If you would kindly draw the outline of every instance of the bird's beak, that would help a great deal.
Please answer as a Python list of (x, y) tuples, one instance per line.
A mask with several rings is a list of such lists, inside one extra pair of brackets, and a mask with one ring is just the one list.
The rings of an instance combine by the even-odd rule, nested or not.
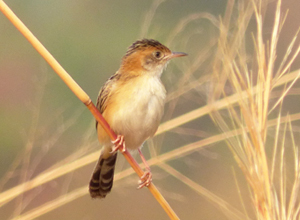
[(168, 59), (170, 59), (178, 57), (187, 56), (188, 54), (181, 52), (172, 52), (168, 57)]

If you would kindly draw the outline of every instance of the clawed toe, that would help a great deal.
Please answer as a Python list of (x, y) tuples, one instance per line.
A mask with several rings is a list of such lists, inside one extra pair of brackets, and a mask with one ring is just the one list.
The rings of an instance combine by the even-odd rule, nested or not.
[(120, 149), (123, 152), (127, 151), (126, 150), (125, 142), (124, 140), (124, 136), (120, 135), (118, 135), (116, 139), (113, 141), (111, 142), (115, 145), (114, 146), (111, 152), (111, 153), (115, 153), (116, 152)]
[(146, 170), (141, 178), (140, 177), (138, 189), (140, 189), (146, 186), (147, 187), (149, 186), (152, 181), (152, 174), (150, 170), (147, 170), (147, 172)]

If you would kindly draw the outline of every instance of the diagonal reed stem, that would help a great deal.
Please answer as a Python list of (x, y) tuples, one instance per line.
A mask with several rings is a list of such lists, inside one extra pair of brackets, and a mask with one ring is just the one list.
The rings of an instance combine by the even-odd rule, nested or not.
[[(109, 125), (97, 109), (93, 103), (90, 98), (84, 91), (72, 78), (56, 60), (49, 52), (22, 22), (4, 2), (3, 0), (0, 0), (0, 10), (11, 22), (24, 36), (40, 54), (59, 76), (76, 96), (77, 96), (80, 101), (84, 103), (96, 119), (106, 131), (112, 140), (115, 140), (117, 136), (112, 130)], [(155, 198), (160, 204), (165, 211), (171, 219), (179, 219), (176, 214), (152, 182), (148, 187), (148, 188)], [(123, 155), (140, 178), (144, 172), (127, 150), (123, 152), (121, 151)]]

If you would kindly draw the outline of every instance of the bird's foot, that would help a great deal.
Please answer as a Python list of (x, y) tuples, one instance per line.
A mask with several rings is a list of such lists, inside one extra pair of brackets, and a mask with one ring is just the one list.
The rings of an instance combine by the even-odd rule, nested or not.
[(151, 169), (147, 170), (146, 170), (142, 176), (139, 181), (139, 184), (138, 189), (140, 189), (146, 186), (147, 187), (149, 186), (152, 181), (152, 174), (150, 170)]
[(121, 152), (125, 152), (126, 150), (125, 142), (124, 137), (125, 136), (119, 135), (118, 135), (116, 139), (113, 141), (111, 142), (115, 145), (114, 146), (111, 152), (112, 154), (118, 151), (119, 150), (121, 150)]
[(145, 166), (146, 170), (142, 176), (140, 177), (138, 189), (140, 189), (146, 186), (147, 187), (149, 186), (152, 181), (152, 174), (150, 168), (150, 167), (147, 162), (140, 149), (139, 147), (138, 151), (143, 162)]

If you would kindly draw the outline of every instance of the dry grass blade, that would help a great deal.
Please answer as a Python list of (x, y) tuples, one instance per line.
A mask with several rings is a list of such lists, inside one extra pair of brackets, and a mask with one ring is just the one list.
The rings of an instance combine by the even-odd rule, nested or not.
[(51, 211), (64, 205), (65, 204), (75, 200), (76, 199), (82, 197), (82, 196), (87, 194), (86, 186), (81, 188), (77, 189), (73, 192), (66, 195), (64, 195), (58, 198), (53, 201), (48, 202), (36, 208), (31, 210), (27, 213), (25, 213), (14, 218), (12, 219), (15, 220), (29, 220), (34, 219), (41, 216), (42, 215)]
[(88, 164), (92, 161), (98, 159), (100, 151), (96, 151), (98, 152), (93, 153), (73, 162), (57, 167), (59, 168), (51, 169), (46, 172), (41, 174), (35, 178), (6, 191), (1, 193), (0, 202), (0, 206), (1, 206), (8, 202), (12, 199), (19, 195), (34, 188), (52, 180), (68, 173)]
[[(300, 113), (283, 116), (283, 103), (286, 97), (291, 94), (299, 96), (296, 89), (292, 90), (300, 76), (300, 70), (289, 72), (300, 51), (300, 47), (296, 46), (298, 31), (288, 46), (286, 53), (278, 65), (277, 51), (279, 38), (286, 15), (281, 12), (281, 0), (277, 1), (274, 17), (274, 25), (269, 39), (265, 40), (264, 19), (268, 1), (255, 0), (245, 1), (239, 1), (229, 0), (224, 18), (219, 20), (207, 13), (192, 14), (181, 20), (171, 33), (167, 43), (171, 44), (193, 21), (207, 20), (214, 28), (218, 28), (219, 36), (210, 40), (210, 46), (196, 53), (196, 57), (186, 70), (178, 84), (178, 89), (169, 94), (168, 101), (176, 106), (179, 99), (211, 82), (211, 88), (207, 105), (173, 118), (173, 111), (168, 112), (169, 120), (162, 124), (155, 135), (162, 134), (175, 128), (204, 116), (211, 115), (212, 120), (216, 123), (222, 132), (192, 143), (187, 144), (163, 154), (151, 149), (154, 157), (148, 161), (150, 166), (157, 165), (207, 199), (221, 210), (228, 219), (250, 219), (253, 215), (258, 219), (299, 219), (300, 205), (299, 193), (300, 189), (300, 174), (299, 151), (295, 140), (292, 122), (300, 119)], [(250, 213), (247, 205), (244, 211), (245, 215), (230, 204), (166, 164), (168, 160), (178, 159), (197, 151), (201, 148), (222, 141), (226, 142), (243, 173), (250, 189), (250, 197), (253, 203), (254, 213)], [(22, 194), (48, 182), (96, 161), (99, 155), (98, 151), (71, 162), (62, 162), (60, 166), (53, 167), (30, 180), (6, 191), (0, 193), (0, 207)], [(88, 191), (85, 186), (66, 193), (66, 194), (17, 216), (16, 219), (30, 219), (39, 217), (87, 194)], [(164, 0), (154, 0), (150, 11), (146, 16), (141, 35), (147, 35), (148, 29), (157, 9)], [(212, 74), (202, 76), (196, 79), (194, 73), (202, 68), (203, 63), (213, 56), (213, 61), (210, 61)], [(115, 174), (115, 180), (119, 180), (135, 173), (131, 168)], [(255, 26), (256, 30), (251, 36), (247, 36), (251, 25)], [(247, 43), (252, 36), (251, 46), (253, 51), (249, 50)], [(96, 114), (95, 107), (91, 104), (89, 109)], [(287, 156), (293, 154), (293, 161)], [(89, 98), (87, 99), (86, 104), (90, 104)], [(142, 171), (138, 170), (139, 176)], [(217, 51), (212, 50), (213, 46)]]
[[(82, 89), (64, 69), (49, 52), (39, 41), (23, 23), (2, 0), (0, 2), (0, 9), (2, 12), (11, 22), (24, 36), (31, 44), (40, 54), (47, 62), (82, 103), (84, 103), (93, 115), (98, 122), (105, 130), (112, 141), (116, 140), (117, 136), (92, 102), (90, 98)], [(175, 212), (173, 210), (154, 185), (151, 181), (147, 187), (171, 219), (179, 219)], [(121, 151), (123, 155), (128, 162), (139, 176), (139, 178), (143, 176), (144, 172), (137, 163), (127, 150)]]
[(176, 170), (170, 166), (165, 163), (160, 163), (157, 165), (173, 176), (184, 183), (198, 193), (214, 204), (217, 208), (221, 210), (228, 219), (233, 219), (231, 220), (237, 219), (241, 220), (242, 219), (246, 219), (247, 217), (242, 213), (233, 207), (228, 203), (208, 190), (198, 184)]
[[(56, 170), (49, 171), (45, 174), (41, 174), (34, 179), (28, 182), (1, 193), (0, 196), (0, 206), (1, 206), (22, 193), (27, 191), (35, 187), (43, 184), (58, 177), (67, 173), (75, 170), (81, 167), (94, 162), (98, 159), (99, 152), (98, 151), (89, 155), (74, 162), (74, 163), (78, 165), (70, 164), (66, 164), (63, 169), (55, 171)], [(162, 124), (159, 128), (156, 134), (157, 135), (172, 129), (202, 116), (210, 113), (212, 109), (215, 110), (220, 110), (228, 106), (233, 105), (246, 97), (246, 91), (241, 94), (235, 94), (225, 99), (220, 100), (215, 102), (213, 106), (208, 105), (185, 114)], [(274, 86), (279, 86), (286, 83), (291, 81), (298, 75), (300, 71), (295, 71), (282, 77), (282, 79)], [(215, 137), (213, 137), (200, 141), (206, 144), (213, 143), (209, 140), (219, 139)], [(232, 137), (233, 133), (229, 132), (228, 133), (220, 134), (220, 137)], [(295, 115), (293, 120), (298, 120), (297, 114)], [(179, 148), (178, 155), (182, 154), (181, 153)], [(257, 91), (254, 87), (252, 91)], [(29, 185), (31, 187), (25, 187)]]
[[(148, 163), (151, 166), (159, 165), (176, 158), (180, 158), (199, 150), (203, 147), (236, 137), (238, 135), (242, 134), (242, 129), (230, 131), (201, 140), (197, 142), (186, 145), (174, 150), (158, 156), (149, 160)], [(58, 169), (48, 171), (47, 173), (40, 175), (26, 184), (31, 185), (34, 187), (41, 184), (41, 179), (44, 180), (43, 184), (54, 179), (62, 175), (75, 170), (88, 164), (93, 160), (98, 159), (99, 152), (95, 152), (71, 163), (64, 165)], [(87, 194), (86, 186), (84, 186), (50, 202), (26, 213), (17, 217), (21, 219), (29, 219), (33, 216), (37, 217), (47, 213), (69, 202), (71, 202), (78, 198)], [(242, 216), (242, 214), (225, 202), (212, 193), (185, 177), (180, 177), (179, 180), (183, 180), (186, 179), (185, 183), (207, 198), (221, 209), (228, 214), (231, 213), (236, 216)], [(280, 126), (280, 124), (300, 120), (300, 112), (299, 114), (291, 115), (277, 119), (270, 120), (267, 127)], [(0, 197), (8, 195), (16, 196), (15, 194), (23, 193), (32, 188), (23, 188), (23, 184), (1, 194)], [(119, 172), (115, 175), (115, 182), (135, 173), (132, 169), (126, 169), (126, 170)], [(174, 172), (169, 172), (175, 176)], [(81, 192), (85, 189), (85, 193)], [(14, 197), (10, 197), (12, 200)]]
[(155, 13), (157, 9), (165, 0), (156, 0), (152, 2), (151, 8), (146, 14), (144, 20), (141, 27), (142, 27), (140, 34), (140, 38), (144, 38), (146, 36), (152, 21), (154, 17)]
[[(293, 216), (291, 219), (296, 219), (297, 212), (288, 215), (285, 205), (290, 195), (293, 199), (292, 206), (300, 206), (294, 204), (298, 197), (294, 198), (295, 194), (287, 195), (286, 171), (285, 154), (284, 145), (286, 144), (285, 133), (282, 135), (281, 146), (277, 148), (281, 115), (277, 119), (277, 127), (275, 135), (275, 144), (271, 169), (266, 149), (268, 145), (267, 136), (270, 132), (267, 124), (270, 113), (281, 104), (293, 85), (299, 77), (299, 72), (293, 76), (292, 83), (283, 90), (282, 94), (275, 102), (274, 106), (270, 109), (270, 102), (272, 91), (276, 83), (280, 81), (284, 78), (286, 73), (299, 53), (299, 46), (289, 59), (287, 58), (291, 51), (291, 47), (294, 43), (296, 36), (287, 51), (288, 55), (285, 56), (284, 61), (280, 67), (282, 72), (275, 74), (275, 63), (277, 55), (277, 45), (282, 25), (281, 0), (277, 0), (272, 35), (271, 34), (270, 45), (266, 46), (263, 36), (263, 13), (265, 5), (260, 1), (251, 0), (251, 4), (256, 22), (256, 35), (253, 35), (253, 44), (255, 49), (253, 63), (246, 63), (244, 57), (246, 56), (244, 46), (235, 47), (230, 40), (225, 37), (221, 38), (220, 48), (224, 62), (218, 66), (227, 77), (219, 80), (221, 85), (227, 84), (240, 98), (235, 107), (231, 102), (227, 102), (227, 108), (229, 120), (216, 110), (212, 115), (213, 119), (223, 132), (228, 132), (231, 127), (241, 129), (241, 135), (235, 136), (234, 140), (229, 139), (228, 144), (233, 153), (238, 164), (244, 173), (250, 187), (254, 199), (253, 204), (256, 210), (256, 215), (258, 219), (290, 219), (288, 216)], [(276, 185), (274, 176), (275, 165), (280, 163), (280, 186), (279, 194), (276, 190)], [(218, 91), (214, 91), (213, 97), (213, 101), (217, 100), (222, 93), (226, 98), (227, 94), (220, 86)], [(228, 48), (235, 48), (235, 54), (229, 53)], [(278, 160), (277, 151), (280, 147), (281, 156)], [(298, 172), (296, 175), (294, 184), (299, 187), (297, 180)], [(294, 160), (299, 160), (297, 155)], [(296, 209), (289, 209), (290, 212)], [(247, 12), (239, 11), (243, 14)], [(225, 31), (224, 35), (229, 35)], [(245, 39), (240, 42), (246, 42)]]

